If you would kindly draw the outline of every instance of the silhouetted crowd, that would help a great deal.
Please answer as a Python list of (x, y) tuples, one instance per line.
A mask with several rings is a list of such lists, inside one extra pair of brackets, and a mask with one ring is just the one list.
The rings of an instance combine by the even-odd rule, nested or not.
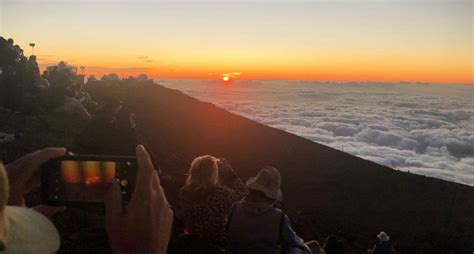
[[(15, 45), (13, 39), (6, 39), (0, 36), (0, 97), (0, 101), (4, 106), (12, 108), (19, 106), (23, 100), (22, 96), (26, 87), (23, 87), (27, 77), (32, 75), (26, 75), (27, 63), (32, 63), (24, 55), (22, 50), (19, 45)], [(27, 69), (31, 69), (31, 67)], [(38, 72), (39, 74), (39, 67)], [(20, 84), (22, 85), (15, 85)]]
[(51, 70), (45, 70), (41, 76), (36, 56), (32, 55), (28, 58), (24, 55), (24, 51), (17, 45), (15, 45), (13, 39), (7, 39), (0, 37), (0, 106), (14, 110), (28, 113), (34, 112), (60, 111), (72, 114), (77, 114), (85, 118), (90, 117), (85, 107), (89, 103), (93, 103), (90, 98), (84, 87), (84, 76), (76, 74), (74, 69), (62, 61), (57, 66), (51, 67)]

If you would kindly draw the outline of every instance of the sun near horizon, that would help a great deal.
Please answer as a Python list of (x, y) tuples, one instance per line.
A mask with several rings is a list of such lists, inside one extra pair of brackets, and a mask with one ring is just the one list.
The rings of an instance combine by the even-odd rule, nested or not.
[[(244, 2), (212, 1), (192, 2), (148, 1), (76, 1), (0, 0), (0, 35), (11, 38), (25, 50), (25, 54), (31, 54), (30, 43), (35, 43), (35, 54), (42, 69), (63, 60), (74, 66), (84, 66), (86, 75), (101, 76), (108, 73), (116, 73), (123, 77), (144, 73), (153, 78), (221, 78), (222, 73), (239, 73), (238, 79), (275, 79), (341, 81), (420, 82), (473, 84), (472, 1), (466, 0), (445, 1), (429, 0), (408, 2), (399, 0), (381, 1), (357, 1), (353, 0), (337, 1), (281, 1), (270, 4), (264, 1)], [(229, 81), (235, 77), (228, 76)]]

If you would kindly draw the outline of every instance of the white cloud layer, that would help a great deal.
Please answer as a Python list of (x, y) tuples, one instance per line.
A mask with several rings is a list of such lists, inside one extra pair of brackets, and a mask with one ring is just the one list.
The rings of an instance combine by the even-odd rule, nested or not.
[(474, 86), (449, 86), (418, 84), (342, 83), (319, 83), (283, 81), (235, 81), (230, 85), (224, 85), (217, 81), (199, 80), (167, 80), (159, 82), (166, 86), (178, 89), (196, 98), (214, 103), (228, 110), (273, 127), (278, 128), (372, 161), (401, 170), (430, 176), (474, 186)]

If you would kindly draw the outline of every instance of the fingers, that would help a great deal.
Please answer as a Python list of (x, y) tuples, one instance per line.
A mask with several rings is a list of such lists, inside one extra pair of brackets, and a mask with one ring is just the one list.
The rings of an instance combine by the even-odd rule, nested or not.
[(143, 145), (139, 145), (136, 149), (136, 154), (138, 166), (137, 178), (136, 179), (135, 189), (132, 195), (131, 203), (134, 203), (134, 200), (140, 199), (144, 199), (150, 196), (152, 192), (153, 188), (154, 174), (156, 174), (155, 170), (150, 157), (148, 153), (145, 149)]
[(45, 148), (45, 149), (34, 152), (24, 157), (25, 162), (25, 166), (23, 170), (25, 170), (24, 174), (25, 178), (25, 190), (26, 192), (39, 185), (39, 171), (40, 165), (48, 161), (48, 160), (56, 158), (65, 155), (67, 149), (63, 148)]
[[(155, 243), (155, 247), (153, 247), (157, 250), (153, 253), (167, 253), (167, 250), (169, 242), (171, 237), (171, 233), (173, 224), (173, 217), (169, 218), (171, 219), (164, 218), (160, 219), (162, 220), (159, 230), (158, 236)], [(163, 220), (167, 220), (168, 221), (163, 221)]]
[(164, 205), (160, 207), (160, 211), (159, 216), (156, 221), (157, 225), (156, 226), (159, 230), (158, 236), (160, 236), (156, 239), (156, 243), (157, 253), (166, 253), (167, 248), (171, 235), (172, 228), (173, 224), (173, 211), (172, 211), (167, 203), (164, 204)]
[(122, 199), (120, 189), (118, 182), (114, 181), (109, 188), (106, 193), (104, 199), (105, 208), (106, 212), (106, 223), (111, 223), (115, 222), (119, 218), (122, 213)]
[(155, 172), (154, 167), (151, 161), (151, 159), (148, 153), (145, 149), (143, 145), (139, 145), (136, 149), (136, 153), (138, 165), (137, 182), (137, 186), (151, 186), (154, 172)]
[(173, 223), (173, 212), (168, 202), (165, 194), (163, 189), (160, 184), (160, 180), (158, 174), (155, 174), (153, 181), (154, 194), (152, 203), (153, 209), (157, 213), (157, 217), (154, 221), (155, 229), (158, 229), (158, 236), (155, 243), (156, 253), (166, 253), (167, 247), (171, 234), (172, 227)]
[(155, 194), (154, 195), (157, 199), (158, 203), (163, 205), (169, 206), (166, 196), (162, 187), (160, 183), (160, 179), (157, 173), (156, 175), (156, 172), (153, 178), (153, 189)]
[(157, 191), (160, 189), (158, 188), (162, 188), (161, 185), (161, 181), (159, 175), (155, 172), (154, 171), (153, 182), (153, 189)]
[(32, 158), (32, 160), (34, 165), (39, 165), (44, 163), (51, 159), (52, 159), (65, 155), (67, 149), (63, 148), (46, 148), (44, 149), (33, 153)]

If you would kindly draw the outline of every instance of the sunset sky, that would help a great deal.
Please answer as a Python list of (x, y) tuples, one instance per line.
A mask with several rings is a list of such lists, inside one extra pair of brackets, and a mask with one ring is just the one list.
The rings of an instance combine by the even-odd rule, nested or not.
[(42, 67), (64, 60), (75, 66), (85, 66), (86, 74), (100, 75), (111, 72), (124, 76), (146, 73), (153, 78), (216, 78), (225, 73), (234, 73), (242, 79), (282, 79), (348, 81), (419, 81), (437, 83), (473, 83), (473, 0), (405, 0), (319, 0), (267, 1), (263, 0), (245, 1), (167, 1), (163, 0), (121, 1), (104, 0), (93, 1), (0, 0), (0, 35), (13, 38), (29, 56), (31, 49), (27, 46), (31, 42), (36, 42), (35, 52)]

